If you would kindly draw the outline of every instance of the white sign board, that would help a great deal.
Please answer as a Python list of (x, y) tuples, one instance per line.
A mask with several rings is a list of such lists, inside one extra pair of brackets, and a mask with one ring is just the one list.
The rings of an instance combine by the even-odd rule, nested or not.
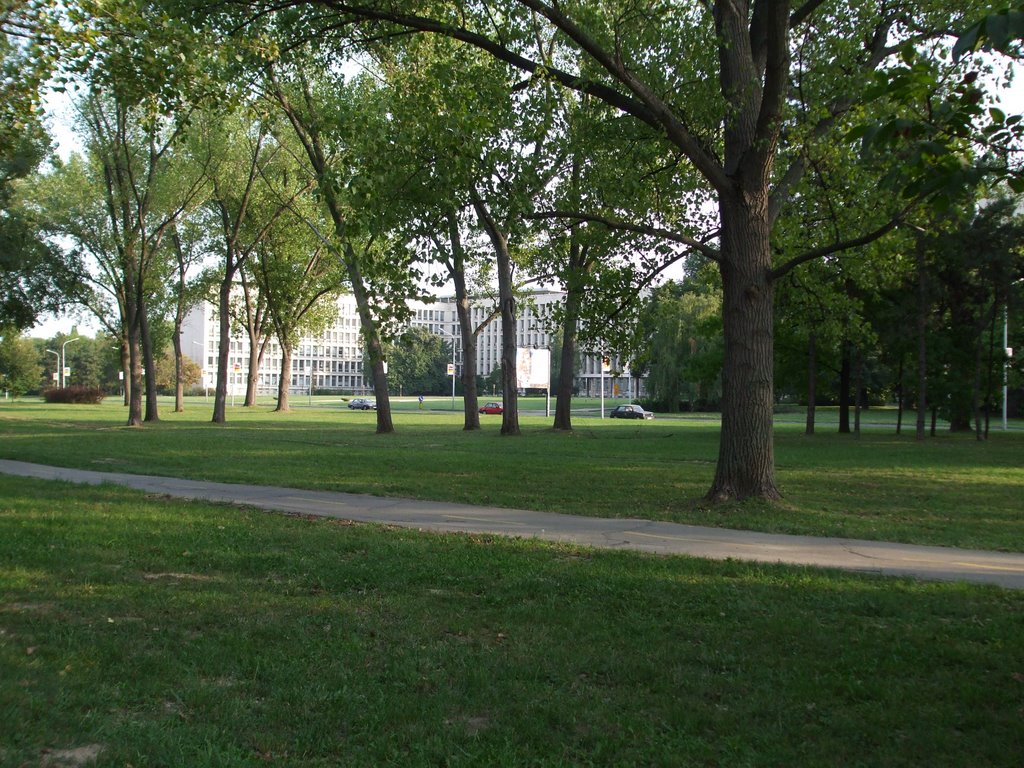
[(531, 388), (546, 389), (550, 388), (550, 349), (517, 348), (516, 368), (517, 380), (517, 387), (521, 389)]
[(454, 376), (455, 374), (455, 365), (450, 363), (448, 364), (447, 365), (447, 375), (450, 376)]

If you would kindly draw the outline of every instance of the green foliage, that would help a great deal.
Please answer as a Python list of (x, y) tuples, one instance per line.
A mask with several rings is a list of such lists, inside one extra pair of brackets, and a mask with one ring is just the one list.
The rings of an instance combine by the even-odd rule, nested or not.
[(10, 392), (15, 398), (40, 388), (42, 369), (39, 360), (39, 354), (32, 342), (21, 335), (15, 325), (0, 326), (0, 389)]
[(398, 341), (386, 347), (389, 386), (393, 391), (409, 394), (442, 394), (450, 389), (450, 378), (446, 373), (447, 366), (451, 361), (450, 342), (420, 326), (413, 326), (408, 329)]
[[(176, 368), (174, 350), (169, 345), (164, 348), (163, 354), (158, 358), (156, 368), (156, 386), (165, 394), (173, 394), (176, 386)], [(202, 379), (202, 369), (189, 356), (182, 354), (182, 381), (185, 391), (199, 384)]]
[(717, 289), (678, 283), (668, 283), (655, 289), (641, 313), (639, 332), (643, 340), (639, 346), (645, 350), (634, 363), (636, 370), (646, 370), (649, 402), (658, 410), (672, 412), (683, 410), (702, 410), (715, 407), (720, 396), (720, 378), (722, 362), (722, 336), (721, 299)]

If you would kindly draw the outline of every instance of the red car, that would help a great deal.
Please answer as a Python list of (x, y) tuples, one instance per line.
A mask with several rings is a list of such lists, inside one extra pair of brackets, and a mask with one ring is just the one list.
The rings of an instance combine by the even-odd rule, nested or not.
[(497, 402), (489, 402), (479, 409), (479, 413), (484, 414), (503, 414), (503, 409), (502, 404)]

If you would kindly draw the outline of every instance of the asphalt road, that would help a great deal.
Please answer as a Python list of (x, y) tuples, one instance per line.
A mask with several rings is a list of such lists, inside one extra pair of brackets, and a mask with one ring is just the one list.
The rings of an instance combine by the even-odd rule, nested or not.
[(152, 493), (187, 499), (225, 502), (278, 511), (397, 526), (428, 531), (484, 533), (568, 543), (606, 549), (625, 549), (665, 555), (681, 554), (718, 560), (729, 559), (802, 565), (934, 580), (993, 584), (1015, 589), (1024, 589), (1024, 554), (995, 552), (858, 540), (785, 535), (733, 530), (633, 519), (608, 519), (499, 508), (265, 486), (220, 483), (174, 478), (62, 468), (0, 459), (0, 474), (91, 484), (113, 483)]

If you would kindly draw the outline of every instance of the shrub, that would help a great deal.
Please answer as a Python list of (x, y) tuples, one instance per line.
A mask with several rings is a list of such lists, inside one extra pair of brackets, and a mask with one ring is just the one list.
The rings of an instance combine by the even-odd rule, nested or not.
[(45, 401), (49, 403), (92, 404), (100, 404), (106, 395), (102, 389), (79, 386), (47, 389), (43, 394)]

